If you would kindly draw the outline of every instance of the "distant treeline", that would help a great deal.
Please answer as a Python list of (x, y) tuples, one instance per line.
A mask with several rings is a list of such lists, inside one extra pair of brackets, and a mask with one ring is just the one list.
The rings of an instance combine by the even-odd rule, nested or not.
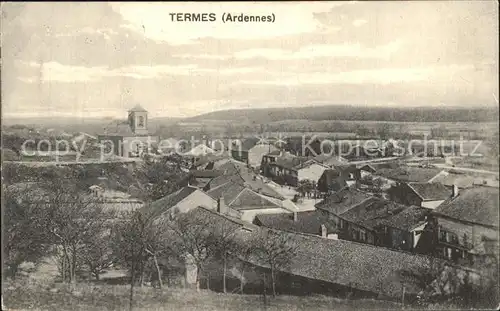
[(497, 122), (499, 117), (498, 107), (486, 108), (400, 108), (366, 107), (339, 106), (334, 105), (330, 106), (323, 106), (291, 108), (249, 109), (217, 111), (194, 117), (186, 120), (190, 122), (200, 122), (204, 120), (247, 120), (250, 122), (260, 123), (294, 119), (303, 119), (315, 121), (322, 120), (370, 121), (422, 122)]

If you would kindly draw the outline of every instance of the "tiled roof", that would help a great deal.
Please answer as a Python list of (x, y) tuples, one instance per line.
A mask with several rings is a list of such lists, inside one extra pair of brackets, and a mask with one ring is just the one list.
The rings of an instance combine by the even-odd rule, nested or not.
[(190, 175), (196, 178), (214, 178), (223, 175), (223, 172), (219, 170), (191, 170), (190, 173)]
[(345, 159), (339, 156), (331, 156), (323, 154), (321, 154), (313, 158), (316, 161), (322, 164), (329, 166), (339, 165), (343, 165), (347, 163), (348, 161)]
[(257, 215), (256, 219), (262, 226), (278, 230), (310, 234), (321, 235), (321, 225), (328, 223), (328, 218), (320, 211), (314, 210), (316, 211), (311, 211), (297, 212), (297, 220), (293, 221), (294, 213), (268, 214)]
[(207, 192), (208, 195), (217, 200), (223, 196), (226, 203), (227, 204), (231, 203), (236, 197), (236, 196), (242, 192), (245, 188), (242, 184), (230, 182), (228, 182), (223, 184), (209, 190)]
[(203, 155), (198, 158), (194, 163), (194, 167), (195, 165), (196, 167), (205, 165), (211, 162), (216, 162), (225, 159), (226, 157), (216, 154), (212, 154), (208, 153), (210, 154)]
[(309, 160), (311, 158), (286, 155), (287, 156), (277, 157), (275, 161), (275, 162), (270, 163), (270, 165), (274, 165), (291, 170), (296, 169), (302, 167), (300, 166)]
[(268, 185), (258, 176), (249, 172), (245, 169), (230, 175), (222, 175), (211, 180), (205, 188), (207, 192), (212, 198), (217, 199), (223, 196), (226, 204), (236, 210), (247, 209), (282, 207), (288, 209), (285, 198)]
[(247, 168), (245, 163), (236, 161), (231, 159), (226, 162), (219, 166), (220, 165), (214, 165), (214, 168), (223, 171), (225, 175), (235, 174), (242, 170), (246, 170)]
[(198, 189), (196, 188), (188, 186), (184, 187), (177, 191), (164, 197), (153, 202), (147, 207), (152, 214), (159, 215), (173, 207), (181, 201), (190, 195)]
[(255, 192), (247, 188), (243, 188), (242, 190), (228, 206), (236, 210), (259, 209), (277, 208), (281, 208), (283, 206), (270, 198)]
[(380, 168), (373, 174), (383, 177), (397, 181), (406, 182), (428, 182), (434, 177), (439, 174), (442, 170), (434, 168), (426, 168), (412, 167), (406, 166), (393, 169), (394, 168)]
[[(416, 255), (349, 241), (328, 239), (307, 235), (285, 232), (276, 233), (284, 235), (296, 249), (295, 255), (290, 257), (290, 263), (284, 267), (278, 267), (280, 271), (308, 278), (351, 287), (361, 290), (378, 293), (397, 298), (401, 297), (401, 282), (403, 271), (418, 274), (430, 270), (429, 259), (424, 256)], [(210, 223), (214, 223), (216, 227), (221, 227), (223, 223), (234, 224), (234, 229), (243, 228), (247, 230), (239, 230), (235, 240), (240, 243), (247, 243), (256, 238), (260, 238), (263, 232), (277, 232), (249, 224), (240, 220), (199, 207), (189, 212), (195, 218), (210, 219)], [(408, 294), (416, 294), (422, 290), (414, 278), (405, 278), (405, 289)], [(242, 259), (262, 267), (268, 267), (267, 263), (263, 262), (254, 256), (250, 256)]]
[(400, 229), (406, 231), (410, 231), (419, 225), (423, 224), (426, 220), (425, 217), (431, 213), (428, 209), (416, 206), (411, 206), (398, 213), (390, 217), (381, 220), (380, 224)]
[(327, 211), (336, 215), (341, 215), (346, 212), (353, 207), (368, 199), (372, 198), (371, 195), (364, 192), (359, 191), (353, 188), (346, 187), (339, 191), (329, 196), (322, 201), (317, 204), (315, 208), (321, 209)]
[(485, 185), (495, 187), (499, 186), (498, 180), (495, 180), (495, 177), (486, 177), (472, 176), (465, 174), (450, 173), (446, 175), (439, 176), (431, 182), (436, 183), (440, 183), (446, 186), (451, 186), (455, 185), (460, 188), (470, 188), (476, 185)]
[(104, 135), (117, 136), (125, 136), (130, 137), (135, 135), (130, 126), (128, 122), (129, 121), (120, 120), (116, 120), (111, 122), (104, 128)]
[(434, 210), (435, 213), (459, 220), (490, 226), (497, 227), (498, 229), (499, 213), (499, 188), (480, 186), (475, 187), (466, 189), (461, 189), (456, 197), (447, 200)]
[(377, 225), (381, 224), (383, 219), (388, 219), (408, 208), (407, 206), (393, 202), (374, 197), (373, 197), (368, 200), (364, 201), (340, 215), (341, 218), (347, 221), (361, 226), (365, 228), (373, 230)]
[(419, 183), (411, 182), (407, 184), (416, 194), (424, 200), (444, 200), (450, 197), (452, 193), (452, 189), (443, 185), (439, 183)]

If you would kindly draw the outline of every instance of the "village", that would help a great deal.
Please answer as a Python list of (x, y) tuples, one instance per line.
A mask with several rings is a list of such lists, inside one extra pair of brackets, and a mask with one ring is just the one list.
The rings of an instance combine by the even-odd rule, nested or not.
[[(139, 105), (129, 109), (127, 122), (112, 122), (98, 136), (80, 135), (86, 141), (85, 160), (75, 161), (70, 155), (59, 161), (34, 159), (26, 161), (21, 151), (6, 159), (2, 153), (2, 183), (10, 221), (22, 221), (27, 227), (10, 227), (7, 272), (12, 277), (25, 273), (22, 268), (28, 261), (35, 264), (28, 276), (44, 266), (48, 257), (57, 258), (56, 283), (102, 282), (116, 280), (132, 286), (159, 288), (189, 288), (228, 293), (261, 295), (266, 300), (279, 295), (323, 295), (353, 299), (373, 299), (414, 306), (453, 300), (460, 296), (466, 306), (492, 306), (498, 299), (498, 209), (499, 203), (498, 172), (462, 168), (442, 153), (422, 153), (420, 147), (403, 155), (393, 153), (389, 144), (373, 149), (355, 146), (349, 154), (325, 153), (318, 138), (306, 149), (289, 139), (262, 139), (255, 137), (235, 139), (232, 145), (216, 148), (209, 138), (194, 147), (179, 143), (180, 139), (154, 136), (148, 129), (148, 112)], [(15, 209), (21, 207), (31, 214), (16, 214)], [(168, 140), (168, 148), (157, 145), (160, 140)], [(51, 294), (60, 290), (51, 285)], [(112, 143), (112, 151), (104, 145)], [(108, 157), (102, 160), (104, 149)], [(82, 217), (87, 225), (82, 227)]]

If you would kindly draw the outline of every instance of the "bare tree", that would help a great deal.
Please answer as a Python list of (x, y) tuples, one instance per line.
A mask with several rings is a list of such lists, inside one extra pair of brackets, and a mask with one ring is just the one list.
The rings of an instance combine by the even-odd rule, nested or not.
[(140, 211), (135, 211), (129, 214), (128, 217), (117, 224), (113, 237), (113, 250), (116, 257), (129, 266), (130, 272), (130, 284), (129, 305), (129, 309), (133, 310), (133, 299), (134, 287), (136, 280), (136, 275), (139, 268), (144, 264), (145, 256), (144, 236), (146, 225), (146, 221), (142, 212)]
[(35, 205), (31, 204), (28, 200), (30, 196), (30, 189), (17, 189), (10, 187), (4, 187), (2, 200), (3, 218), (2, 228), (3, 226), (2, 242), (4, 253), (4, 262), (7, 268), (6, 274), (10, 276), (15, 276), (21, 263), (28, 261), (36, 263), (48, 253), (51, 245), (49, 237), (45, 232), (46, 213)]
[(222, 261), (223, 267), (223, 292), (226, 293), (227, 291), (226, 281), (227, 277), (227, 268), (228, 260), (229, 256), (233, 255), (238, 255), (241, 249), (240, 243), (238, 243), (237, 236), (237, 230), (240, 228), (232, 222), (228, 220), (220, 218), (223, 221), (215, 223), (213, 221), (211, 226), (215, 236), (214, 243), (215, 241), (215, 254), (218, 260)]
[(291, 261), (297, 252), (297, 246), (293, 244), (289, 234), (282, 232), (277, 232), (269, 230), (262, 230), (253, 243), (254, 253), (257, 257), (257, 260), (264, 262), (269, 265), (271, 272), (271, 278), (273, 294), (274, 298), (276, 295), (276, 272), (278, 269), (286, 267)]
[(206, 265), (220, 253), (221, 245), (218, 241), (217, 235), (213, 229), (213, 221), (205, 215), (200, 213), (188, 213), (184, 214), (178, 214), (172, 221), (167, 222), (172, 233), (171, 238), (170, 249), (180, 258), (186, 261), (191, 260), (196, 267), (196, 289), (200, 290), (200, 281), (202, 273), (204, 273)]
[(76, 282), (76, 276), (77, 266), (79, 262), (79, 256), (82, 252), (86, 241), (91, 241), (101, 234), (104, 230), (109, 217), (107, 212), (104, 209), (99, 198), (94, 197), (82, 192), (70, 183), (53, 182), (46, 185), (46, 195), (40, 200), (33, 203), (43, 209), (46, 214), (47, 218), (45, 231), (47, 232), (56, 246), (61, 249), (63, 257), (68, 268), (68, 281), (72, 283)]
[(101, 274), (107, 269), (113, 266), (115, 259), (112, 253), (110, 237), (109, 231), (106, 231), (101, 234), (94, 237), (90, 240), (84, 242), (81, 255), (80, 256), (82, 263), (88, 267), (90, 276), (94, 276), (96, 280), (99, 280)]

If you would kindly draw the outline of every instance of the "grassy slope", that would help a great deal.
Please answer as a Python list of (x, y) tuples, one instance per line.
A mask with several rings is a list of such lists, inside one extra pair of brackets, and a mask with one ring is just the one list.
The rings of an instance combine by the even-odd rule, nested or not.
[[(133, 310), (181, 311), (186, 310), (233, 310), (237, 311), (256, 310), (346, 310), (371, 309), (385, 310), (390, 309), (401, 309), (398, 304), (383, 301), (369, 300), (345, 300), (321, 296), (298, 297), (288, 296), (279, 296), (274, 299), (269, 298), (269, 304), (264, 308), (262, 296), (251, 295), (223, 294), (206, 291), (197, 292), (192, 290), (178, 289), (165, 289), (161, 290), (145, 287), (136, 289), (135, 294), (136, 303)], [(61, 287), (57, 293), (50, 291), (43, 287), (34, 285), (29, 286), (9, 287), (4, 291), (4, 303), (11, 310), (69, 310), (73, 311), (88, 310), (128, 310), (128, 304), (129, 286), (115, 285), (106, 285), (94, 286), (86, 284), (76, 284), (76, 293), (72, 294), (68, 287)]]

